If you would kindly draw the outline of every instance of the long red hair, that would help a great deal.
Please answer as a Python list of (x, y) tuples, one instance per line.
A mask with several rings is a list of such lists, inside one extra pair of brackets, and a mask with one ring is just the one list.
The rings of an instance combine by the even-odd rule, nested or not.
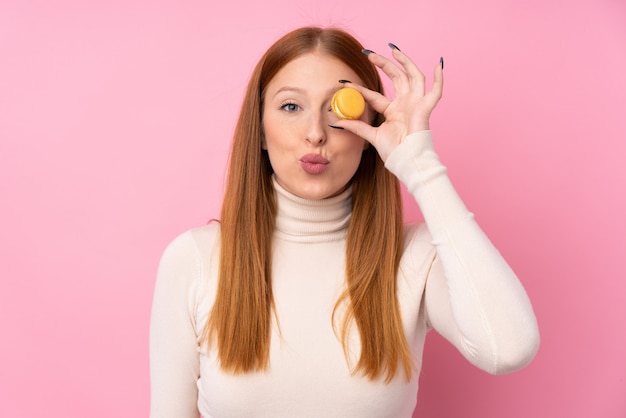
[[(275, 226), (276, 202), (271, 178), (272, 170), (267, 153), (262, 150), (262, 113), (265, 88), (279, 70), (296, 57), (314, 51), (324, 52), (339, 59), (352, 68), (368, 88), (383, 93), (383, 87), (377, 70), (361, 52), (363, 47), (353, 36), (339, 29), (306, 27), (288, 33), (271, 46), (256, 66), (249, 82), (234, 135), (221, 217), (219, 281), (215, 301), (202, 336), (203, 343), (216, 344), (222, 369), (234, 373), (243, 373), (266, 369), (269, 365), (269, 358), (273, 307), (271, 253), (271, 242)], [(386, 168), (373, 146), (363, 152), (361, 163), (352, 181), (353, 210), (346, 241), (346, 289), (335, 307), (347, 301), (347, 308), (339, 333), (346, 351), (349, 325), (355, 322), (360, 335), (361, 355), (354, 369), (373, 380), (384, 374), (387, 382), (393, 378), (401, 365), (407, 380), (412, 374), (412, 359), (403, 328), (396, 292), (396, 279), (403, 242), (402, 209), (399, 182)], [(371, 123), (377, 127), (383, 120), (383, 115), (372, 112)]]

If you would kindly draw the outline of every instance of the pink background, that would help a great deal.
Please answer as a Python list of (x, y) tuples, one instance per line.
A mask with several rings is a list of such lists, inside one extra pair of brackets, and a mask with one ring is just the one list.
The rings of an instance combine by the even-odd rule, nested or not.
[[(436, 146), (462, 196), (488, 234), (517, 271), (533, 300), (542, 333), (542, 346), (533, 364), (516, 374), (492, 377), (472, 367), (434, 333), (428, 340), (416, 417), (626, 417), (626, 270), (624, 260), (626, 222), (626, 3), (621, 0), (556, 1), (446, 0), (364, 2), (327, 0), (245, 2), (173, 1), (48, 1), (2, 0), (0, 10), (0, 417), (140, 417), (148, 414), (148, 324), (156, 267), (164, 246), (178, 233), (218, 216), (230, 136), (250, 70), (267, 46), (285, 31), (304, 24), (338, 25), (348, 28), (369, 48), (388, 55), (388, 40), (410, 53), (429, 76), (440, 55), (446, 57), (444, 98), (433, 117)], [(408, 204), (410, 220), (420, 217), (414, 204)]]

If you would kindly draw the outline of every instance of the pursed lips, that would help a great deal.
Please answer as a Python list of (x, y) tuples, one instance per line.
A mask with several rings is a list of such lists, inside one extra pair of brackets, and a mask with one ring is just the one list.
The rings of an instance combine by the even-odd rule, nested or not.
[(310, 174), (319, 174), (323, 172), (328, 166), (329, 160), (322, 156), (318, 154), (306, 154), (300, 158), (300, 164), (304, 171)]

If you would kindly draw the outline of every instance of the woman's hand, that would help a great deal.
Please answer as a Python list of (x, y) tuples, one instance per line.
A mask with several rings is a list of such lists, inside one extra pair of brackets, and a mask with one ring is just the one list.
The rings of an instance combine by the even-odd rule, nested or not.
[(369, 51), (365, 50), (370, 61), (379, 68), (392, 80), (395, 92), (395, 98), (391, 100), (379, 93), (357, 85), (349, 85), (361, 92), (369, 106), (385, 116), (385, 122), (378, 127), (374, 127), (360, 120), (343, 120), (335, 124), (364, 138), (376, 148), (384, 162), (390, 154), (402, 141), (408, 135), (418, 131), (430, 129), (429, 120), (431, 114), (441, 97), (443, 88), (443, 60), (434, 68), (434, 80), (430, 90), (426, 92), (425, 77), (411, 59), (394, 45), (389, 44), (392, 49), (392, 55), (402, 68), (387, 58)]

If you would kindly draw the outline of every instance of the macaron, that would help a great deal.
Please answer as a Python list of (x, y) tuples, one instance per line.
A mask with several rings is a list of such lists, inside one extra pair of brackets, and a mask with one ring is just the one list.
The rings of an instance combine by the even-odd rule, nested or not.
[(365, 109), (365, 101), (360, 92), (353, 88), (349, 87), (345, 87), (338, 90), (333, 96), (331, 102), (331, 107), (334, 113), (341, 119), (358, 119), (363, 113)]

